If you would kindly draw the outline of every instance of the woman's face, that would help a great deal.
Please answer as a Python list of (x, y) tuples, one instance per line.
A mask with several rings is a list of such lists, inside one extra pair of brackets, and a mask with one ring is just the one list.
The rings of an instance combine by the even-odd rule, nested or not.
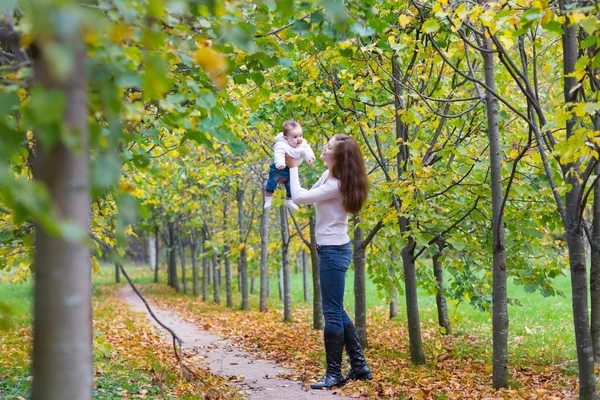
[(334, 136), (323, 148), (320, 158), (323, 161), (329, 166), (330, 166), (333, 160), (333, 155), (335, 147), (335, 143), (336, 141)]

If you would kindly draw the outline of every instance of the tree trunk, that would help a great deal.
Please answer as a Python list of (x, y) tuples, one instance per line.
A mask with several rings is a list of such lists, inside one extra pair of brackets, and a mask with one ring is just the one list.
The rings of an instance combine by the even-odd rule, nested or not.
[(202, 227), (200, 234), (200, 252), (202, 255), (202, 300), (206, 302), (209, 297), (208, 291), (209, 285), (209, 267), (208, 258), (206, 252), (206, 234), (205, 227)]
[(316, 224), (314, 207), (311, 207), (311, 211), (309, 217), (310, 245), (310, 254), (312, 270), (313, 292), (313, 328), (316, 330), (324, 330), (324, 318), (322, 312), (322, 301), (320, 281), (319, 262), (318, 253), (316, 249)]
[(261, 251), (260, 274), (260, 305), (259, 307), (261, 312), (267, 312), (267, 299), (269, 295), (268, 268), (268, 221), (270, 208), (263, 209), (260, 227), (261, 239)]
[[(425, 360), (420, 331), (420, 327), (416, 279), (415, 262), (413, 258), (415, 244), (414, 239), (410, 236), (411, 224), (410, 219), (406, 217), (398, 217), (398, 225), (402, 233), (408, 238), (408, 242), (402, 251), (403, 267), (405, 276), (407, 317), (409, 329), (409, 337), (411, 358), (414, 365), (425, 364)], [(409, 149), (407, 145), (408, 139), (408, 128), (401, 118), (405, 108), (404, 101), (402, 97), (402, 90), (400, 72), (400, 68), (396, 57), (392, 58), (392, 67), (394, 94), (395, 116), (395, 131), (399, 149), (398, 153), (396, 157), (398, 180), (402, 177), (405, 167), (409, 160)], [(394, 195), (394, 205), (399, 214), (401, 207), (400, 200)]]
[(283, 301), (284, 296), (283, 295), (283, 270), (281, 266), (280, 266), (278, 270), (278, 286), (279, 300), (282, 301)]
[[(226, 296), (226, 307), (233, 308), (232, 291), (232, 274), (230, 262), (229, 258), (230, 246), (228, 241), (229, 239), (225, 236), (225, 243), (222, 254), (225, 270)], [(228, 232), (229, 228), (228, 224), (228, 220), (229, 198), (227, 193), (228, 188), (224, 189), (223, 212), (223, 231)]]
[(195, 229), (192, 229), (190, 236), (190, 246), (192, 269), (192, 292), (194, 296), (199, 296), (198, 273), (197, 248), (198, 244), (196, 240), (196, 236)]
[[(566, 194), (566, 233), (569, 255), (571, 277), (572, 297), (575, 337), (577, 349), (579, 376), (579, 395), (581, 400), (596, 399), (596, 387), (594, 371), (593, 350), (588, 314), (587, 282), (585, 248), (581, 224), (579, 224), (580, 206), (580, 191), (585, 190), (579, 184), (579, 163), (573, 163), (563, 166), (565, 181), (570, 187)], [(577, 24), (573, 24), (567, 16), (563, 25), (564, 34), (562, 35), (564, 70), (564, 96), (566, 104), (576, 102), (578, 91), (574, 89), (577, 84), (576, 77), (570, 76), (575, 70), (575, 65), (578, 57)], [(571, 119), (566, 122), (566, 140), (573, 136), (577, 120), (574, 114)], [(559, 4), (561, 10), (567, 10), (577, 5), (578, 1), (568, 0), (561, 0)]]
[(281, 231), (282, 241), (282, 263), (283, 285), (284, 315), (284, 322), (292, 322), (291, 288), (290, 264), (289, 255), (289, 248), (290, 240), (289, 225), (286, 208), (283, 204), (280, 208)]
[(171, 278), (171, 282), (176, 291), (179, 292), (180, 290), (179, 280), (177, 274), (176, 256), (177, 250), (177, 240), (173, 221), (168, 223), (169, 237), (170, 242), (169, 245), (170, 249), (169, 256), (169, 267)]
[[(595, 361), (600, 363), (600, 180), (594, 184), (593, 219), (591, 249), (590, 291), (591, 299), (591, 335)], [(596, 175), (600, 174), (600, 166), (596, 166)], [(596, 126), (596, 130), (600, 130), (600, 126)]]
[(158, 225), (155, 225), (155, 254), (154, 283), (158, 283), (159, 281), (159, 263), (160, 241), (160, 235)]
[(215, 304), (220, 304), (220, 286), (218, 270), (219, 266), (219, 262), (217, 252), (213, 246), (212, 253), (212, 260), (213, 282), (213, 300)]
[(255, 292), (255, 278), (256, 278), (254, 273), (251, 273), (250, 276), (250, 294), (254, 294)]
[(183, 294), (187, 294), (187, 287), (186, 272), (185, 249), (185, 242), (182, 237), (183, 237), (180, 225), (178, 223), (178, 244), (180, 256), (182, 278)]
[[(46, 231), (42, 223), (36, 223), (36, 235), (34, 261), (34, 301), (32, 369), (33, 380), (31, 398), (35, 400), (92, 399), (93, 381), (92, 358), (92, 314), (91, 255), (84, 238), (80, 241), (68, 240)], [(67, 221), (74, 222), (85, 236), (90, 232), (89, 161), (88, 116), (86, 93), (85, 60), (86, 52), (76, 33), (72, 39), (56, 36), (47, 38), (72, 50), (73, 71), (65, 82), (56, 81), (50, 72), (53, 68), (46, 63), (39, 50), (35, 52), (33, 62), (35, 80), (45, 88), (60, 91), (65, 97), (64, 121), (70, 135), (78, 140), (77, 150), (73, 151), (58, 140), (51, 148), (43, 149), (38, 145), (39, 153), (36, 157), (36, 179), (46, 186), (57, 215)], [(36, 136), (55, 132), (35, 132)], [(51, 43), (37, 43), (41, 47)]]
[(391, 319), (398, 317), (398, 292), (396, 288), (396, 271), (397, 259), (396, 254), (392, 246), (390, 244), (391, 264), (389, 270), (390, 277), (392, 282), (390, 292), (389, 317)]
[(310, 300), (310, 291), (309, 274), (308, 259), (308, 255), (306, 251), (302, 248), (300, 257), (302, 265), (303, 285), (304, 301), (307, 302)]
[(115, 281), (116, 283), (120, 283), (120, 269), (118, 265), (119, 264), (115, 264)]
[(448, 313), (448, 306), (444, 291), (444, 287), (443, 268), (440, 259), (441, 253), (437, 252), (432, 258), (434, 274), (437, 290), (436, 299), (438, 318), (438, 323), (441, 329), (442, 334), (447, 335), (451, 335), (452, 333), (450, 321)]
[(355, 271), (354, 279), (355, 301), (355, 325), (361, 345), (363, 349), (368, 347), (368, 341), (366, 327), (366, 315), (367, 315), (365, 282), (366, 272), (366, 256), (365, 249), (363, 245), (364, 239), (364, 229), (359, 227), (360, 218), (356, 216), (354, 229), (353, 254), (353, 259)]
[(239, 257), (239, 279), (241, 282), (241, 310), (249, 310), (249, 304), (248, 282), (247, 269), (247, 252), (245, 239), (246, 235), (244, 200), (244, 190), (238, 188), (236, 191), (236, 196), (238, 208), (238, 217), (240, 229), (240, 243), (241, 247)]
[[(420, 323), (418, 301), (416, 281), (416, 275), (414, 259), (414, 249), (416, 244), (411, 236), (409, 238), (407, 245), (403, 248), (402, 253), (403, 265), (405, 280), (405, 290), (407, 314), (410, 347), (411, 359), (412, 363), (416, 365), (421, 365), (426, 363), (423, 349), (420, 328)], [(402, 217), (400, 219), (406, 219)]]
[[(491, 174), (493, 259), (493, 296), (492, 300), (493, 316), (493, 388), (508, 388), (508, 338), (509, 324), (507, 304), (507, 281), (503, 215), (502, 204), (503, 199), (501, 165), (502, 160), (498, 122), (497, 98), (490, 92), (486, 92), (486, 102), (488, 137), (490, 145), (490, 170)], [(483, 47), (489, 51), (482, 51), (485, 83), (492, 91), (496, 92), (496, 81), (494, 67), (494, 58), (492, 42), (491, 38), (483, 38)]]

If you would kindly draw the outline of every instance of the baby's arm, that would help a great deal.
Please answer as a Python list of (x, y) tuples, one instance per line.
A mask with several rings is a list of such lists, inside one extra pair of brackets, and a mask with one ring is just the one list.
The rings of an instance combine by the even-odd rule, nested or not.
[(315, 155), (310, 146), (305, 140), (303, 144), (302, 144), (304, 149), (303, 154), (304, 158), (310, 166), (313, 166), (314, 164), (315, 159)]
[(285, 149), (283, 144), (276, 143), (274, 147), (274, 160), (276, 168), (281, 170), (285, 168)]

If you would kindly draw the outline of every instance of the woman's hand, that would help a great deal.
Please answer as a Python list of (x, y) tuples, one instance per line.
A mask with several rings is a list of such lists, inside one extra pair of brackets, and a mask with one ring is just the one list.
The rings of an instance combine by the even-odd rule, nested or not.
[(286, 164), (289, 168), (293, 168), (298, 167), (299, 163), (302, 158), (293, 158), (291, 157), (287, 154), (285, 154), (285, 160)]

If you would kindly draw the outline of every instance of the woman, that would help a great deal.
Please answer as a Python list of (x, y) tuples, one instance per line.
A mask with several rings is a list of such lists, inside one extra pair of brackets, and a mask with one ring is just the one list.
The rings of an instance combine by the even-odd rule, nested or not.
[[(355, 327), (343, 307), (343, 301), (346, 272), (352, 259), (352, 251), (348, 234), (348, 213), (358, 213), (366, 201), (369, 184), (361, 151), (355, 140), (348, 135), (338, 134), (333, 137), (323, 149), (320, 159), (324, 161), (328, 168), (311, 190), (301, 188), (298, 175), (298, 165), (300, 160), (286, 156), (286, 163), (290, 170), (290, 183), (292, 198), (296, 204), (314, 204), (316, 211), (316, 235), (319, 264), (323, 314), (325, 319), (324, 336), (327, 368), (325, 376), (310, 388), (320, 389), (343, 385), (349, 379), (372, 379), (372, 374), (363, 354)], [(344, 345), (345, 344), (352, 368), (346, 377), (342, 377), (341, 364)]]

